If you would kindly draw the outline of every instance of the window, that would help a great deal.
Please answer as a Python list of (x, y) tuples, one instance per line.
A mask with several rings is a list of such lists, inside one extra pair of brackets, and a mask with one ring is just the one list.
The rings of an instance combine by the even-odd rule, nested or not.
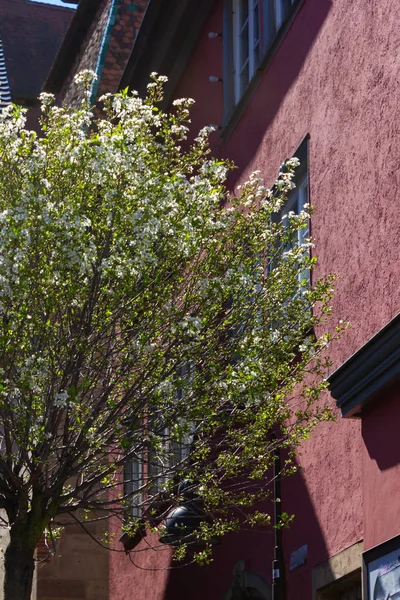
[(161, 446), (159, 451), (149, 450), (148, 465), (149, 478), (153, 480), (148, 493), (152, 496), (162, 491), (166, 484), (174, 476), (174, 468), (187, 458), (189, 454), (190, 440), (190, 436), (178, 442), (172, 439), (168, 428), (165, 428), (159, 436), (162, 438)]
[[(186, 460), (189, 455), (193, 436), (193, 427), (184, 428), (182, 438), (178, 441), (172, 438), (170, 429), (161, 422), (152, 421), (151, 429), (158, 439), (157, 449), (150, 448), (144, 452), (143, 460), (140, 456), (133, 458), (124, 465), (124, 495), (131, 499), (130, 504), (129, 515), (133, 517), (141, 517), (144, 508), (150, 504), (154, 496), (162, 491), (175, 474), (175, 467)], [(177, 376), (183, 383), (176, 393), (177, 401), (181, 401), (185, 396), (185, 382), (190, 381), (193, 375), (193, 369), (186, 363), (177, 370)], [(140, 494), (139, 490), (144, 486), (145, 491)]]
[(266, 0), (265, 5), (266, 19), (268, 31), (267, 38), (267, 43), (272, 41), (277, 32), (283, 23), (289, 11), (290, 7), (294, 2), (294, 0)]
[[(174, 468), (185, 460), (189, 456), (193, 435), (193, 427), (189, 426), (179, 441), (172, 438), (170, 429), (167, 426), (157, 433), (161, 440), (160, 448), (157, 452), (153, 450), (149, 450), (148, 465), (149, 475), (153, 480), (149, 495), (153, 495), (161, 491), (174, 474)], [(192, 379), (194, 370), (192, 366), (188, 363), (184, 363), (177, 369), (176, 376), (182, 383), (180, 383), (176, 393), (176, 399), (180, 402), (185, 398), (186, 392), (185, 388)]]
[(233, 72), (234, 94), (235, 104), (239, 101), (250, 80), (253, 76), (258, 65), (260, 56), (260, 0), (233, 0), (232, 21), (233, 43)]
[(396, 536), (370, 549), (363, 553), (363, 570), (364, 596), (365, 600), (400, 600), (400, 536)]
[[(307, 157), (308, 153), (308, 135), (296, 150), (294, 156), (298, 158), (301, 163), (295, 172), (294, 182), (296, 186), (288, 195), (288, 199), (281, 211), (281, 216), (292, 212), (298, 215), (302, 211), (309, 202), (308, 164)], [(297, 240), (293, 241), (299, 245), (304, 243), (310, 236), (310, 228), (308, 223), (307, 226), (297, 232)], [(310, 270), (304, 270), (299, 275), (299, 280), (300, 284), (305, 281), (310, 282)]]
[(124, 496), (128, 496), (130, 499), (130, 507), (127, 511), (131, 517), (141, 517), (141, 510), (142, 494), (137, 493), (143, 484), (142, 461), (137, 458), (133, 458), (124, 465), (124, 477), (123, 490)]
[(226, 0), (224, 20), (224, 75), (225, 117), (228, 117), (233, 108), (237, 105), (247, 88), (254, 75), (263, 57), (268, 51), (289, 14), (292, 5), (300, 0)]
[[(126, 463), (124, 467), (124, 478), (123, 485), (124, 496), (127, 496), (129, 505), (127, 512), (131, 517), (138, 518), (142, 516), (143, 508), (146, 508), (151, 502), (152, 497), (161, 492), (165, 487), (168, 481), (172, 479), (174, 474), (174, 467), (184, 461), (189, 454), (191, 439), (192, 436), (188, 434), (179, 442), (172, 440), (169, 429), (165, 428), (162, 432), (157, 434), (161, 439), (160, 449), (156, 451), (152, 449), (146, 450), (147, 460), (142, 460), (138, 458), (133, 458)], [(150, 485), (146, 487), (144, 492), (139, 492), (140, 488), (146, 485), (149, 481)]]
[[(298, 215), (304, 209), (306, 204), (308, 204), (308, 175), (307, 171), (300, 177), (302, 178), (297, 177), (296, 186), (291, 192), (282, 212), (287, 213), (292, 212)], [(310, 234), (308, 223), (307, 226), (297, 231), (297, 238), (296, 243), (299, 245), (303, 244), (308, 239)], [(300, 283), (305, 280), (309, 282), (310, 276), (309, 270), (304, 270), (299, 275), (299, 279)]]

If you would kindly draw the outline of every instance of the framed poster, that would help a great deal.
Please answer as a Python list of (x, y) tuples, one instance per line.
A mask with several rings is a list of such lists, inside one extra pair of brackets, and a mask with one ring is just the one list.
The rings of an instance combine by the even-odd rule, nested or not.
[(400, 535), (363, 553), (363, 566), (364, 600), (400, 600)]

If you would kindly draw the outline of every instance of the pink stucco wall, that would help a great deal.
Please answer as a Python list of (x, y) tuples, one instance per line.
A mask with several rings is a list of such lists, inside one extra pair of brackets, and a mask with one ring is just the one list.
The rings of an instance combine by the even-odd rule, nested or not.
[[(226, 142), (216, 132), (211, 139), (214, 152), (233, 159), (239, 167), (232, 178), (232, 185), (255, 169), (260, 169), (268, 185), (272, 183), (282, 159), (291, 155), (305, 136), (309, 134), (309, 165), (310, 197), (315, 209), (312, 219), (312, 231), (319, 260), (317, 275), (335, 272), (338, 277), (333, 305), (335, 318), (349, 320), (353, 326), (331, 349), (332, 364), (337, 367), (389, 321), (398, 312), (400, 217), (398, 198), (400, 146), (398, 104), (400, 30), (395, 16), (399, 0), (305, 0), (290, 29), (263, 76), (260, 84), (232, 135)], [(309, 546), (308, 563), (288, 576), (288, 600), (310, 599), (311, 571), (314, 566), (365, 537), (367, 546), (400, 533), (399, 505), (381, 511), (398, 489), (400, 479), (396, 462), (385, 469), (368, 449), (376, 442), (376, 422), (380, 422), (380, 431), (390, 423), (393, 438), (385, 440), (385, 449), (400, 460), (395, 445), (396, 433), (391, 414), (400, 417), (398, 404), (394, 398), (385, 405), (385, 413), (370, 413), (364, 420), (362, 438), (360, 421), (342, 419), (339, 414), (336, 423), (322, 424), (305, 445), (298, 460), (303, 468), (300, 474), (284, 483), (283, 494), (285, 510), (294, 512), (298, 517), (284, 537), (286, 560), (293, 550), (305, 544)], [(217, 561), (210, 568), (143, 573), (118, 557), (112, 559), (112, 598), (161, 599), (166, 590), (166, 598), (223, 598), (231, 580), (235, 560), (244, 559), (270, 581), (272, 534), (226, 540), (216, 551)], [(175, 95), (196, 98), (193, 127), (222, 122), (222, 85), (208, 82), (209, 75), (222, 75), (222, 43), (220, 38), (208, 39), (207, 32), (221, 30), (222, 1), (218, 0)], [(154, 567), (155, 554), (150, 552), (151, 560)], [(161, 559), (160, 564), (165, 567), (168, 561)]]
[(363, 446), (364, 515), (364, 537), (365, 549), (375, 546), (400, 533), (400, 456), (399, 433), (400, 411), (400, 393), (398, 385), (386, 391), (379, 400), (370, 407), (363, 416), (362, 424)]

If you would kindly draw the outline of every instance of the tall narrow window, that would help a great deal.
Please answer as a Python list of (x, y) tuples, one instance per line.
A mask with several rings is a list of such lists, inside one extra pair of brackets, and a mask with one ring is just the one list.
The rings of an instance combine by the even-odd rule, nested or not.
[[(308, 175), (306, 171), (296, 184), (296, 188), (289, 195), (288, 201), (285, 205), (284, 210), (285, 213), (293, 212), (298, 215), (304, 210), (305, 206), (309, 202), (308, 197)], [(307, 226), (297, 231), (297, 238), (296, 243), (300, 245), (306, 242), (310, 234), (308, 222)], [(299, 280), (300, 284), (305, 281), (310, 282), (310, 273), (308, 269), (304, 269), (299, 275)]]
[(233, 25), (232, 29), (233, 33), (233, 54), (234, 92), (235, 104), (239, 101), (244, 92), (258, 65), (260, 56), (260, 0), (233, 0), (233, 8), (232, 13)]
[[(305, 209), (305, 205), (309, 203), (308, 161), (308, 135), (300, 145), (294, 154), (299, 159), (300, 163), (299, 167), (296, 169), (294, 181), (296, 187), (289, 193), (287, 201), (281, 211), (281, 215), (287, 215), (291, 212), (298, 215)], [(310, 236), (310, 230), (309, 223), (304, 227), (297, 231), (297, 239), (293, 241), (293, 245), (303, 245)], [(298, 278), (300, 283), (310, 281), (310, 271), (306, 269), (300, 273)]]
[(225, 120), (229, 117), (231, 112), (241, 99), (256, 72), (261, 60), (273, 43), (279, 32), (284, 30), (283, 26), (290, 14), (292, 5), (299, 4), (301, 0), (225, 0), (224, 19), (224, 100)]
[[(308, 202), (308, 175), (306, 171), (296, 184), (296, 188), (292, 190), (286, 203), (284, 209), (285, 213), (293, 212), (296, 214), (300, 214), (300, 213)], [(298, 244), (302, 244), (309, 236), (309, 226), (305, 227), (297, 232), (297, 240)]]
[[(148, 475), (151, 480), (150, 495), (154, 495), (162, 490), (170, 479), (176, 475), (176, 468), (188, 458), (193, 436), (193, 426), (182, 427), (185, 432), (181, 434), (181, 438), (178, 440), (174, 438), (169, 427), (163, 428), (161, 432), (157, 432), (161, 442), (158, 451), (151, 449), (148, 452)], [(183, 363), (177, 370), (176, 376), (182, 382), (180, 386), (177, 390), (176, 397), (177, 401), (182, 401), (185, 397), (187, 393), (187, 386), (193, 376), (194, 368), (188, 363)]]
[(141, 509), (142, 495), (138, 493), (139, 490), (143, 483), (142, 462), (137, 458), (133, 458), (124, 465), (124, 496), (128, 496), (129, 498), (130, 509), (128, 511), (131, 516), (136, 517), (141, 517)]

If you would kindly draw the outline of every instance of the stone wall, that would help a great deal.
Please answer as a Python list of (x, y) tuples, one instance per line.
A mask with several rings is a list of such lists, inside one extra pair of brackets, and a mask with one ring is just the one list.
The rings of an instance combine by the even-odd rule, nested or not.
[[(46, 559), (42, 552), (42, 559), (37, 566), (37, 582), (36, 586), (37, 600), (108, 600), (109, 594), (109, 550), (100, 546), (78, 525), (67, 525), (62, 535), (56, 546), (56, 555)], [(99, 540), (104, 530), (104, 524), (93, 523), (84, 525), (92, 536)]]

